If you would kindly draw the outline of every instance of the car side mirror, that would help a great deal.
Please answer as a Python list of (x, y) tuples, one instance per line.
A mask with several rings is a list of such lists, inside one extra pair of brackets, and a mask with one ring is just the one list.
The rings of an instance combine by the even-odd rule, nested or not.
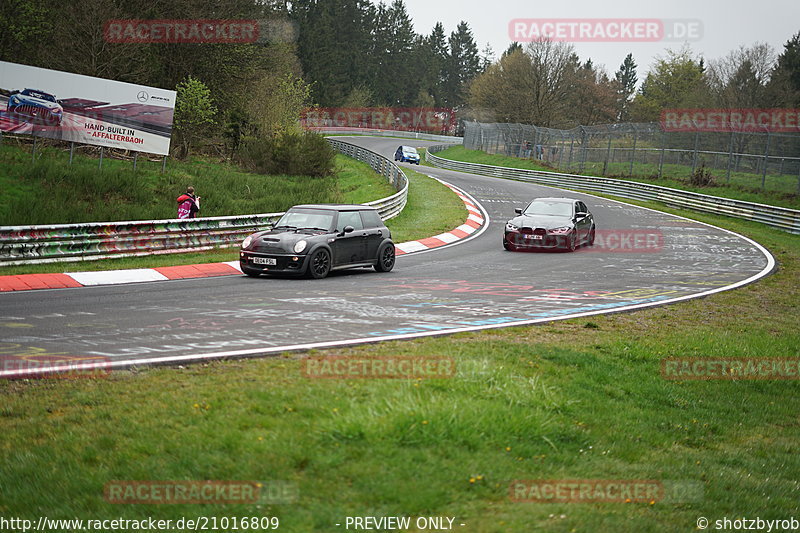
[(349, 225), (344, 227), (343, 232), (345, 234), (351, 233), (355, 230), (353, 226), (349, 226)]
[(514, 210), (517, 215), (521, 215), (522, 213), (522, 208), (515, 208)]

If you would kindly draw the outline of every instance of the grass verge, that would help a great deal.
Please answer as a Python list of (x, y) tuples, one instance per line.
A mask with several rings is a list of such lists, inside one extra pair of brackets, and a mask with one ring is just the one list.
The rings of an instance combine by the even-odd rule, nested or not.
[(306, 176), (267, 176), (246, 172), (234, 165), (206, 159), (193, 159), (185, 162), (171, 161), (163, 174), (158, 166), (142, 162), (142, 167), (135, 172), (129, 162), (106, 158), (102, 169), (98, 169), (98, 160), (79, 155), (70, 166), (67, 153), (53, 148), (37, 151), (37, 161), (31, 162), (29, 153), (17, 146), (0, 146), (0, 185), (13, 192), (0, 198), (0, 226), (138, 220), (169, 219), (176, 217), (176, 198), (190, 185), (194, 186), (202, 201), (202, 216), (225, 216), (282, 211), (297, 203), (366, 202), (394, 194), (393, 188), (365, 164), (339, 154), (336, 159), (336, 175), (329, 178), (314, 178)]
[(392, 232), (392, 237), (395, 242), (401, 242), (429, 237), (440, 233), (447, 232), (464, 223), (468, 213), (462, 201), (448, 188), (436, 180), (409, 168), (403, 168), (410, 182), (408, 202), (401, 214), (386, 223)]
[[(89, 517), (278, 516), (283, 530), (298, 532), (340, 531), (345, 516), (456, 516), (464, 531), (495, 533), (533, 531), (689, 531), (700, 517), (781, 519), (798, 515), (797, 483), (800, 398), (796, 381), (665, 381), (659, 373), (663, 357), (800, 357), (797, 317), (800, 298), (800, 238), (753, 223), (721, 217), (690, 214), (693, 218), (741, 232), (769, 248), (781, 265), (773, 276), (739, 289), (660, 308), (514, 328), (323, 352), (360, 357), (408, 355), (453, 357), (458, 369), (454, 378), (431, 380), (313, 380), (302, 377), (302, 355), (117, 372), (103, 380), (0, 382), (0, 478), (4, 482), (0, 513), (9, 516)], [(103, 500), (103, 485), (110, 480), (279, 480), (297, 483), (299, 499), (290, 505), (112, 505)], [(703, 490), (687, 503), (512, 503), (508, 484), (515, 479), (653, 479), (697, 483)]]
[[(745, 176), (733, 173), (731, 185), (726, 184), (717, 176), (717, 185), (710, 187), (698, 187), (690, 185), (688, 177), (668, 177), (686, 175), (685, 167), (680, 165), (664, 165), (664, 178), (657, 178), (657, 166), (638, 163), (634, 167), (634, 177), (627, 176), (628, 166), (623, 164), (612, 164), (606, 177), (656, 185), (705, 194), (747, 201), (800, 209), (800, 195), (796, 194), (797, 186), (797, 178), (791, 178), (782, 191), (766, 190), (762, 191), (746, 185), (752, 175)], [(544, 165), (532, 159), (524, 159), (496, 154), (490, 154), (477, 150), (469, 150), (461, 146), (454, 146), (434, 155), (452, 160), (504, 167), (557, 172), (561, 171), (566, 172), (579, 173), (576, 167), (570, 170), (558, 169)], [(582, 173), (602, 177), (602, 164), (599, 165), (587, 165)]]

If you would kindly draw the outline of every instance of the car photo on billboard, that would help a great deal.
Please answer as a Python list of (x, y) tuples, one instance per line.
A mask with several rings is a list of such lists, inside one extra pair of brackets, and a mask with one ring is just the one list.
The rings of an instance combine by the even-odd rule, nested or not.
[(30, 121), (37, 122), (41, 122), (47, 125), (56, 126), (60, 126), (63, 118), (63, 108), (57, 100), (55, 96), (45, 91), (30, 88), (26, 88), (21, 91), (13, 92), (9, 98), (7, 106), (7, 112), (20, 118), (27, 117)]

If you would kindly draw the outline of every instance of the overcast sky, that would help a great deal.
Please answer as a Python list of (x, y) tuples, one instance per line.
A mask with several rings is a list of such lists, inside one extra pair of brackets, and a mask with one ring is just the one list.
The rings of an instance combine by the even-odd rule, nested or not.
[[(458, 0), (404, 0), (418, 33), (429, 34), (436, 22), (441, 20), (447, 34), (453, 31), (461, 19), (468, 22), (480, 50), (489, 42), (498, 58), (512, 41), (509, 35), (509, 22), (513, 19), (693, 19), (702, 23), (702, 36), (690, 43), (693, 51), (709, 60), (719, 58), (742, 45), (749, 46), (757, 42), (767, 42), (780, 54), (786, 41), (800, 30), (800, 0), (664, 0), (660, 2), (645, 0), (558, 0), (552, 1), (532, 0), (498, 0), (473, 2)], [(682, 42), (578, 42), (573, 44), (582, 61), (590, 57), (594, 63), (603, 65), (611, 77), (628, 53), (632, 53), (637, 64), (640, 83), (656, 56), (664, 56), (666, 48), (681, 49)]]

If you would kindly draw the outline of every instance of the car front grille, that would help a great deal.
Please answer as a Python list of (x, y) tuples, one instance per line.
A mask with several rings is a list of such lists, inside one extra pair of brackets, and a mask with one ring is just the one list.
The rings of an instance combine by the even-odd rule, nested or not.
[(255, 252), (264, 253), (287, 253), (278, 243), (280, 241), (276, 241), (275, 243), (260, 241), (251, 249)]

